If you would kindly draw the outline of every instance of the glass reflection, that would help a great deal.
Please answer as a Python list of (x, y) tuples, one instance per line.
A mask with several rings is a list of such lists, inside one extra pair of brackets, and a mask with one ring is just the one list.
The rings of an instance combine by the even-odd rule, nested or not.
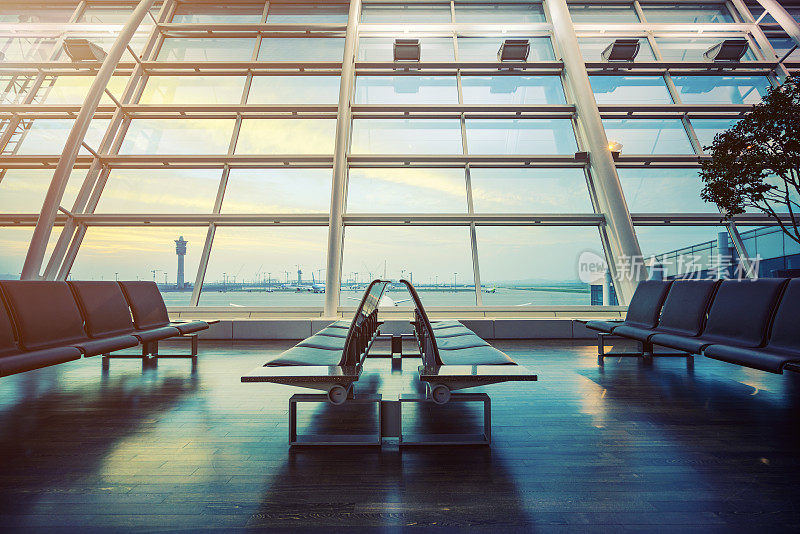
[(408, 76), (357, 76), (354, 97), (354, 104), (389, 104), (393, 105), (408, 104), (458, 104), (458, 93), (455, 76)]
[(474, 210), (479, 213), (593, 213), (584, 170), (576, 168), (535, 168), (526, 169), (504, 168), (471, 168), (470, 172)]
[(481, 268), (481, 281), (485, 292), (483, 298), (484, 305), (530, 306), (535, 305), (590, 305), (590, 289), (588, 284), (581, 281), (578, 276), (578, 267), (581, 254), (588, 251), (603, 257), (599, 233), (597, 227), (566, 227), (560, 226), (528, 227), (477, 226), (478, 255)]
[(627, 76), (593, 75), (590, 80), (594, 95), (598, 104), (669, 104), (673, 103), (663, 76)]
[(621, 155), (631, 154), (637, 155), (654, 154), (692, 154), (693, 150), (683, 125), (679, 119), (602, 119), (608, 141), (622, 143)]
[(560, 77), (556, 76), (533, 76), (498, 75), (494, 76), (462, 76), (462, 91), (464, 104), (509, 105), (513, 104), (528, 105), (545, 104), (552, 105), (562, 105), (566, 103), (564, 92)]
[(330, 208), (331, 178), (332, 169), (252, 169), (238, 168), (230, 170), (221, 213), (327, 213)]
[(465, 173), (463, 169), (416, 168), (412, 169), (350, 168), (347, 195), (347, 211), (351, 213), (467, 213)]
[(577, 145), (571, 121), (567, 119), (468, 119), (466, 123), (468, 149), (470, 154), (530, 155), (539, 154), (572, 154), (577, 151)]
[(460, 125), (458, 119), (407, 119), (403, 120), (393, 119), (389, 120), (379, 119), (353, 119), (351, 153), (356, 154), (463, 154)]
[(769, 79), (765, 76), (673, 76), (672, 78), (683, 103), (692, 104), (755, 104), (760, 102), (771, 86)]
[(696, 168), (674, 168), (648, 169), (618, 168), (618, 173), (629, 211), (633, 213), (712, 213), (719, 211), (713, 203), (704, 202), (699, 195), (703, 185)]

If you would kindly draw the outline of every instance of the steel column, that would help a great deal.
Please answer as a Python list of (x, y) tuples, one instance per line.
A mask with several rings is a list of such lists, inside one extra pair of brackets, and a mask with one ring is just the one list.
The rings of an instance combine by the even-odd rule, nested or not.
[(770, 14), (789, 36), (793, 38), (800, 45), (800, 25), (777, 0), (758, 0), (758, 1), (766, 11)]
[[(641, 253), (611, 153), (608, 148), (608, 142), (571, 19), (566, 0), (549, 0), (546, 4), (553, 27), (554, 37), (563, 60), (565, 77), (572, 90), (576, 106), (576, 114), (583, 128), (590, 157), (589, 163), (599, 211), (606, 217), (610, 257), (617, 259), (626, 258), (632, 261), (639, 261)], [(620, 273), (615, 265), (609, 264), (609, 269), (614, 277), (621, 303), (629, 302), (641, 273), (636, 270), (630, 273)]]
[(89, 90), (68, 137), (52, 179), (35, 229), (33, 233), (21, 274), (21, 279), (38, 279), (40, 271), (57, 212), (80, 148), (105, 89), (131, 39), (156, 0), (140, 0), (103, 62)]
[(343, 216), (346, 199), (348, 168), (347, 153), (348, 155), (351, 120), (351, 95), (355, 69), (355, 50), (358, 37), (357, 30), (361, 4), (361, 0), (351, 0), (349, 12), (340, 82), (332, 182), (327, 260), (324, 317), (335, 317), (338, 312), (341, 282), (342, 254), (344, 233), (343, 228)]

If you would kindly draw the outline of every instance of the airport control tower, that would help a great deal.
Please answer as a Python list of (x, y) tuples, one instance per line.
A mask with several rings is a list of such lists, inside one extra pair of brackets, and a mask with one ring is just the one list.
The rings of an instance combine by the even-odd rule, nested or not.
[(183, 236), (180, 236), (178, 240), (175, 240), (176, 248), (176, 253), (178, 257), (177, 274), (177, 289), (180, 290), (184, 289), (185, 285), (184, 278), (184, 261), (186, 253), (186, 249), (188, 242), (184, 240)]

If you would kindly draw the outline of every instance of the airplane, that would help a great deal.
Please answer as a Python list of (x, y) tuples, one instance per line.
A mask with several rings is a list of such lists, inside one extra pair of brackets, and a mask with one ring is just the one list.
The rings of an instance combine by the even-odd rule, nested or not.
[(312, 272), (312, 283), (311, 288), (310, 290), (314, 293), (324, 293), (325, 291), (325, 282), (317, 283), (315, 279), (313, 271)]
[(495, 293), (497, 292), (497, 288), (496, 287), (493, 287), (489, 288), (485, 288), (483, 291), (486, 293)]
[(312, 281), (311, 285), (299, 285), (295, 286), (297, 292), (308, 291), (306, 292), (321, 293), (325, 293), (325, 287), (326, 287), (324, 282), (317, 283), (314, 276), (312, 271)]

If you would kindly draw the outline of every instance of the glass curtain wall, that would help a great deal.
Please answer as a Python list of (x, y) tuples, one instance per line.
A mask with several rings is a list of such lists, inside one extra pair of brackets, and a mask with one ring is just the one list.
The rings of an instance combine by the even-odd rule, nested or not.
[[(162, 0), (146, 16), (117, 68), (92, 122), (63, 198), (59, 215), (41, 272), (49, 278), (155, 280), (170, 306), (268, 307), (320, 314), (326, 291), (339, 291), (339, 307), (351, 307), (371, 277), (412, 279), (430, 306), (517, 310), (597, 304), (597, 290), (616, 298), (612, 279), (588, 279), (581, 271), (587, 261), (627, 262), (604, 249), (606, 216), (598, 208), (596, 181), (583, 154), (588, 148), (544, 2), (416, 2), (363, 0), (357, 18), (350, 20), (348, 3), (236, 1), (223, 3)], [(721, 226), (717, 207), (701, 202), (698, 162), (707, 146), (797, 64), (774, 65), (788, 47), (778, 26), (738, 2), (569, 2), (569, 11), (607, 139), (615, 145), (618, 178), (642, 252), (655, 276), (677, 276), (696, 269), (709, 273), (725, 252), (732, 258), (752, 254), (733, 223)], [(89, 0), (52, 6), (42, 2), (0, 4), (0, 245), (0, 277), (18, 277), (49, 181), (99, 61), (75, 61), (64, 51), (66, 39), (86, 39), (107, 52), (137, 2)], [(328, 279), (331, 194), (338, 189), (344, 192), (340, 279)], [(704, 53), (724, 39), (746, 39), (748, 50), (737, 65), (710, 62)], [(602, 52), (621, 38), (639, 40), (639, 53), (632, 62), (609, 63)], [(499, 62), (498, 51), (508, 38), (528, 41), (527, 62)], [(421, 61), (394, 61), (396, 39), (416, 39)], [(356, 42), (353, 57), (344, 57), (348, 29)], [(343, 143), (336, 143), (337, 121), (350, 132)], [(346, 174), (334, 176), (335, 159), (346, 159)], [(750, 213), (748, 230), (770, 222)], [(186, 255), (178, 257), (176, 242), (188, 242)], [(689, 267), (683, 258), (696, 252), (697, 260)], [(392, 288), (390, 298), (406, 298)]]

